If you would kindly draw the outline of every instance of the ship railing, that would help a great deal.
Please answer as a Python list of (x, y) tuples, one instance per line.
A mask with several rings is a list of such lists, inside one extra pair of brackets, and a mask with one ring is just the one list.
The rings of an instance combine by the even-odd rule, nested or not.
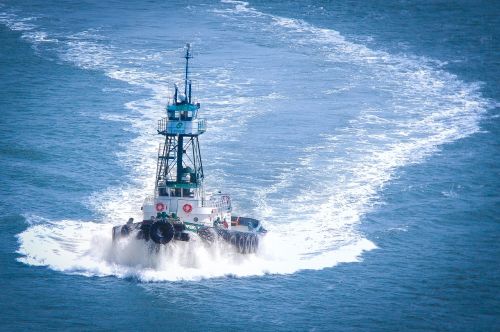
[(205, 132), (207, 127), (206, 124), (206, 120), (204, 119), (199, 119), (198, 122), (198, 131), (199, 133), (203, 133)]
[(158, 122), (158, 133), (165, 133), (167, 128), (168, 118), (167, 117), (160, 119)]
[[(207, 124), (205, 119), (200, 119), (194, 120), (195, 124), (191, 127), (190, 123), (193, 123), (190, 121), (181, 121), (179, 124), (179, 121), (174, 119), (172, 123), (169, 127), (169, 121), (168, 117), (164, 117), (158, 121), (158, 126), (157, 130), (159, 134), (176, 133), (196, 134), (200, 134), (205, 132), (207, 128)], [(175, 122), (179, 127), (175, 128)], [(182, 123), (185, 125), (180, 125)]]
[(204, 206), (209, 207), (215, 207), (220, 211), (231, 211), (231, 208), (232, 209), (230, 196), (226, 194), (216, 194), (218, 195), (211, 196), (208, 200), (204, 201)]

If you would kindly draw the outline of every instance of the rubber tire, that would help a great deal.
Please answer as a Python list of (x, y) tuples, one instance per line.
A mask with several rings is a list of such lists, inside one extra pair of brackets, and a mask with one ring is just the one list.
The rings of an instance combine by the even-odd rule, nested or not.
[(253, 235), (251, 239), (251, 247), (252, 253), (255, 253), (257, 251), (259, 243), (258, 237), (255, 235)]
[(243, 235), (239, 237), (238, 244), (238, 252), (243, 254), (246, 253), (246, 237), (247, 236)]
[(238, 239), (238, 237), (234, 234), (230, 236), (229, 240), (230, 244), (236, 247), (237, 247)]
[(252, 246), (252, 241), (253, 235), (247, 235), (245, 241), (245, 253), (253, 253)]
[(156, 244), (167, 244), (174, 238), (175, 232), (173, 225), (169, 222), (159, 221), (152, 224), (149, 230), (150, 237)]
[(210, 244), (213, 244), (215, 241), (217, 237), (217, 235), (213, 230), (208, 227), (201, 227), (203, 228), (199, 228), (197, 232), (201, 239), (206, 242)]
[(120, 233), (121, 237), (125, 237), (129, 235), (130, 231), (131, 231), (129, 226), (127, 225), (123, 225), (120, 230)]

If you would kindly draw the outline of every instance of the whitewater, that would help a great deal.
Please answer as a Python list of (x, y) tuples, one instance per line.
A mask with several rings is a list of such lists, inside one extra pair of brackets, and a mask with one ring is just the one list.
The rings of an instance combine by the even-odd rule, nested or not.
[[(194, 89), (202, 105), (201, 112), (208, 120), (208, 132), (202, 139), (202, 159), (212, 165), (205, 186), (210, 190), (231, 189), (237, 212), (262, 219), (269, 232), (256, 255), (239, 255), (223, 244), (209, 249), (199, 241), (171, 244), (156, 252), (140, 241), (126, 238), (113, 246), (111, 239), (111, 227), (132, 217), (139, 219), (142, 199), (153, 191), (156, 153), (160, 139), (155, 136), (156, 120), (164, 115), (164, 108), (173, 84), (182, 80), (182, 72), (178, 66), (183, 45), (164, 51), (130, 48), (117, 45), (97, 28), (73, 33), (50, 31), (37, 23), (38, 19), (7, 11), (0, 13), (0, 21), (12, 30), (18, 31), (40, 56), (50, 57), (128, 84), (127, 88), (118, 92), (134, 96), (137, 89), (148, 95), (126, 103), (122, 114), (101, 113), (101, 119), (130, 132), (131, 140), (117, 149), (109, 148), (128, 172), (125, 184), (90, 195), (87, 203), (100, 218), (93, 220), (55, 220), (25, 212), (28, 228), (18, 235), (20, 261), (29, 265), (45, 266), (64, 273), (91, 276), (113, 276), (143, 281), (188, 280), (228, 276), (242, 277), (269, 274), (290, 274), (304, 269), (318, 270), (360, 261), (364, 252), (377, 249), (376, 241), (368, 238), (358, 229), (365, 216), (383, 204), (383, 191), (403, 167), (422, 163), (439, 151), (442, 145), (462, 139), (480, 131), (479, 123), (493, 102), (481, 96), (479, 83), (467, 83), (440, 68), (444, 65), (431, 59), (404, 54), (393, 54), (350, 41), (336, 31), (312, 25), (306, 21), (259, 12), (244, 1), (224, 1), (203, 13), (223, 18), (227, 29), (264, 32), (261, 42), (275, 45), (298, 56), (325, 70), (312, 73), (309, 82), (299, 81), (285, 90), (277, 85), (274, 90), (252, 88), (258, 79), (236, 75), (238, 70), (220, 64), (199, 67), (194, 73), (196, 81)], [(244, 133), (252, 129), (249, 123), (273, 113), (273, 106), (286, 104), (291, 93), (305, 94), (304, 98), (325, 100), (325, 104), (338, 104), (336, 111), (351, 98), (362, 101), (342, 124), (327, 122), (321, 126), (304, 120), (311, 117), (307, 114), (279, 114), (289, 121), (270, 137), (291, 157), (265, 158), (257, 165), (236, 148), (226, 151), (228, 142), (246, 145)], [(241, 166), (275, 169), (272, 177), (264, 172), (234, 177), (234, 168)], [(202, 39), (194, 37), (192, 42), (195, 49), (205, 45)], [(242, 176), (251, 177), (243, 189), (238, 182)], [(297, 138), (291, 135), (301, 131), (305, 134)], [(201, 50), (194, 62), (203, 57)]]

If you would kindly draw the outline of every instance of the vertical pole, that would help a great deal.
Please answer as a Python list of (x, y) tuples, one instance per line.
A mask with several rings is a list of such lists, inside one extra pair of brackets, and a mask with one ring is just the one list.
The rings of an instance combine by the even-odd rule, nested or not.
[(185, 76), (185, 90), (184, 94), (187, 98), (187, 94), (188, 76), (188, 66), (190, 55), (190, 45), (189, 43), (185, 46), (187, 46), (185, 58), (186, 58)]
[(178, 136), (177, 156), (177, 183), (179, 183), (181, 181), (183, 165), (182, 161), (183, 155), (183, 136), (181, 135)]
[(198, 136), (196, 136), (196, 142), (198, 155), (198, 159), (199, 163), (198, 162), (199, 173), (198, 170), (196, 171), (197, 175), (197, 179), (201, 180), (204, 178), (202, 161), (201, 154), (200, 146), (199, 145)]
[(192, 149), (194, 173), (196, 178), (195, 179), (196, 184), (198, 184), (198, 176), (197, 165), (196, 150), (196, 146), (198, 142), (197, 140), (197, 136), (195, 136), (191, 138), (192, 142)]

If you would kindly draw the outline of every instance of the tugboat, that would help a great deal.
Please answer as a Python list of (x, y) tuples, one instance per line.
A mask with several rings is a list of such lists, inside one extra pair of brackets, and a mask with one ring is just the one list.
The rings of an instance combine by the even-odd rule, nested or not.
[(135, 222), (131, 217), (125, 225), (113, 227), (112, 234), (113, 241), (130, 236), (147, 241), (151, 241), (157, 245), (164, 245), (172, 241), (189, 241), (195, 238), (200, 239), (209, 244), (213, 244), (217, 241), (224, 241), (234, 246), (237, 251), (244, 254), (257, 252), (260, 238), (267, 233), (260, 221), (252, 218), (232, 216), (231, 196), (219, 192), (215, 194), (206, 193), (203, 186), (204, 174), (198, 137), (206, 131), (206, 121), (198, 116), (201, 104), (192, 102), (192, 84), (188, 77), (189, 73), (189, 61), (192, 57), (190, 44), (186, 44), (185, 63), (184, 93), (180, 92), (178, 86), (174, 84), (174, 94), (171, 102), (166, 106), (167, 116), (158, 121), (157, 133), (165, 137), (164, 143), (160, 144), (158, 155), (154, 195), (146, 197), (142, 206), (143, 218), (142, 222)]

